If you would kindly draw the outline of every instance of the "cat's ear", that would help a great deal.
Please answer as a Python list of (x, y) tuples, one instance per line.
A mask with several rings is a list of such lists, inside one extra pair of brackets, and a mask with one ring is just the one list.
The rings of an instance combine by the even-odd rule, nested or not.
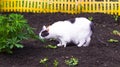
[(47, 29), (45, 25), (43, 25), (42, 30), (46, 30)]

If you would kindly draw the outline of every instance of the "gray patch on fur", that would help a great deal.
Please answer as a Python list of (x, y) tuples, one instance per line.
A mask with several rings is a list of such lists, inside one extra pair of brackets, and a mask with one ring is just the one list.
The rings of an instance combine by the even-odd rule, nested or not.
[(42, 32), (41, 35), (43, 37), (45, 37), (49, 35), (48, 31), (46, 30)]
[(67, 20), (73, 24), (74, 22), (75, 24), (75, 18), (74, 18)]
[(90, 25), (92, 33), (93, 31), (94, 33), (94, 26), (93, 21)]

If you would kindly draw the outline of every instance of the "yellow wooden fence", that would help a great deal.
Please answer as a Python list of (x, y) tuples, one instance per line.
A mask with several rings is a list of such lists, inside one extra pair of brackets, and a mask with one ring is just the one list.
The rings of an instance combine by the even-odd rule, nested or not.
[(100, 1), (94, 0), (0, 0), (0, 12), (29, 12), (42, 13), (46, 13), (61, 12), (75, 14), (83, 12), (95, 13), (96, 12), (111, 14), (113, 14), (120, 15), (120, 0), (98, 0)]

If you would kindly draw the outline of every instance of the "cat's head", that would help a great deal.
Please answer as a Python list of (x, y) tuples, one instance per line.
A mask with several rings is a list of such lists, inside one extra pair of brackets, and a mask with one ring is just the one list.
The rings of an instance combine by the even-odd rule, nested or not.
[(45, 24), (42, 28), (42, 29), (39, 34), (39, 37), (42, 39), (48, 39), (49, 37), (49, 27), (46, 27)]

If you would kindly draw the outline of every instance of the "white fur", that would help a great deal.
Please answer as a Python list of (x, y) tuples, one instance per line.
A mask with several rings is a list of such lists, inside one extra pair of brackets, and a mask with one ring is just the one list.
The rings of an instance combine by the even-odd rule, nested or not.
[[(78, 17), (80, 18), (75, 18), (75, 22), (74, 23), (70, 23), (70, 21), (65, 20), (67, 21), (61, 21), (55, 22), (55, 23), (51, 25), (47, 28), (44, 26), (43, 27), (43, 28), (39, 34), (40, 38), (50, 39), (53, 38), (59, 41), (59, 45), (58, 43), (57, 46), (62, 46), (66, 47), (66, 44), (72, 41), (73, 43), (77, 44), (78, 47), (84, 46), (88, 46), (90, 42), (92, 33), (91, 28), (90, 26), (92, 22), (87, 19), (83, 17)], [(42, 30), (43, 31), (47, 29), (49, 29), (49, 35), (45, 37), (42, 37), (41, 34)]]

